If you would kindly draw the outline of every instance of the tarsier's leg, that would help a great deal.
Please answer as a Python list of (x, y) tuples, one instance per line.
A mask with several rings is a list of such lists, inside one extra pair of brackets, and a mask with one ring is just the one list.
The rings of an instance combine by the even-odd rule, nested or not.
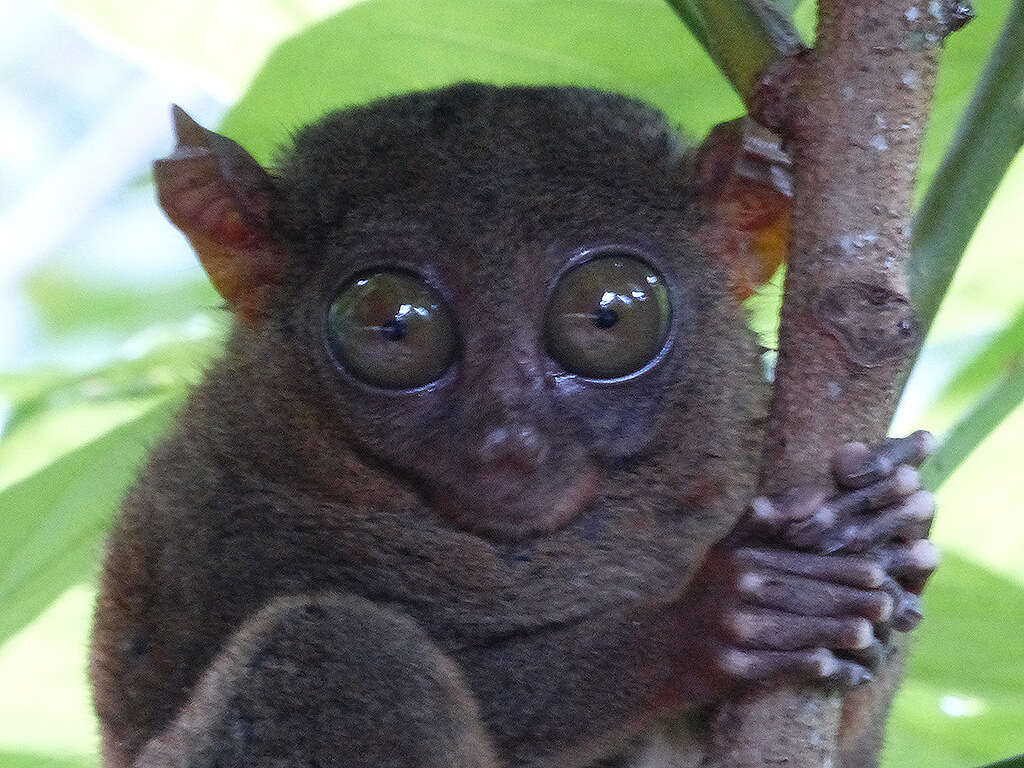
[(335, 594), (315, 597), (304, 596), (276, 599), (239, 630), (197, 684), (189, 701), (169, 727), (144, 748), (134, 768), (331, 768), (489, 768), (496, 765), (471, 696), (453, 662), (438, 649), (412, 621), (356, 597)]

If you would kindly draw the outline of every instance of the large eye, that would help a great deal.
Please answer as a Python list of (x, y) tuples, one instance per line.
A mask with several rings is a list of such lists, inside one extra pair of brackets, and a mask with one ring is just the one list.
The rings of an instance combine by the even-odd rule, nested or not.
[(331, 304), (327, 319), (328, 338), (337, 360), (354, 376), (372, 385), (390, 389), (407, 389), (423, 386), (439, 379), (453, 360), (456, 350), (456, 338), (450, 314), (438, 295), (422, 280), (408, 273), (396, 271), (383, 271), (361, 276), (344, 287)]
[(556, 286), (545, 321), (545, 335), (550, 354), (570, 372), (594, 379), (614, 379), (636, 372), (652, 361), (664, 347), (670, 327), (671, 312), (667, 288), (663, 278), (649, 265), (631, 255), (608, 255), (592, 259), (570, 270)]

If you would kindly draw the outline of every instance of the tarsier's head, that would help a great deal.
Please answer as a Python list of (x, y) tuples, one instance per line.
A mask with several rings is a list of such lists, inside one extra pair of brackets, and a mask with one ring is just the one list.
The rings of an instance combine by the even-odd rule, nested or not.
[(680, 410), (712, 370), (727, 374), (741, 324), (728, 268), (707, 248), (708, 186), (722, 202), (721, 159), (712, 151), (693, 157), (659, 112), (625, 97), (574, 88), (499, 88), (471, 84), (386, 100), (336, 113), (301, 131), (273, 173), (265, 171), (238, 145), (175, 113), (179, 144), (175, 154), (155, 166), (161, 201), (172, 220), (189, 236), (215, 286), (235, 313), (243, 340), (274, 360), (273, 375), (305, 382), (282, 387), (318, 428), (410, 480), (445, 519), (481, 534), (513, 538), (559, 527), (585, 510), (609, 467), (640, 458), (656, 444), (666, 409)]

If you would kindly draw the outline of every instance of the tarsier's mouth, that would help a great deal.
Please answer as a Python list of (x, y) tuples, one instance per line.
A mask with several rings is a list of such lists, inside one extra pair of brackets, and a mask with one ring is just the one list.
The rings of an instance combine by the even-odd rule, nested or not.
[(464, 478), (457, 487), (450, 486), (438, 488), (434, 495), (434, 506), (441, 515), (459, 527), (486, 536), (504, 540), (515, 540), (555, 530), (568, 524), (583, 512), (594, 497), (597, 489), (598, 467), (594, 461), (582, 462), (572, 468), (524, 467), (514, 461), (505, 459), (482, 466), (470, 477)]
[(498, 459), (481, 464), (476, 470), (476, 476), (491, 479), (496, 482), (507, 482), (511, 485), (529, 481), (533, 475), (544, 469), (530, 460), (518, 455), (509, 455)]

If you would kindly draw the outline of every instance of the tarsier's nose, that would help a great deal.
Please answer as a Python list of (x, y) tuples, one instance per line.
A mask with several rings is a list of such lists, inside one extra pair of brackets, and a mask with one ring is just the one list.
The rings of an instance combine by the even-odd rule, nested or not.
[(485, 435), (478, 448), (478, 455), (482, 464), (491, 467), (503, 466), (521, 471), (532, 471), (540, 466), (547, 454), (547, 446), (535, 428), (520, 424), (511, 424), (494, 428)]

